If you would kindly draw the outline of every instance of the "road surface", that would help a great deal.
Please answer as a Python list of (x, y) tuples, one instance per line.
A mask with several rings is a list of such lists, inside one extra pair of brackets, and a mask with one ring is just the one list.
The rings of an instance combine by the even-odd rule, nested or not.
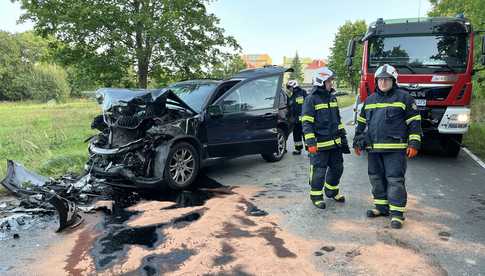
[[(22, 233), (19, 239), (0, 241), (0, 252), (10, 252), (0, 258), (0, 274), (23, 274), (34, 267), (39, 274), (92, 274), (103, 271), (107, 274), (131, 273), (152, 275), (163, 272), (177, 274), (243, 275), (312, 274), (339, 275), (485, 275), (485, 170), (462, 151), (457, 159), (426, 155), (420, 155), (409, 162), (406, 178), (409, 200), (404, 228), (400, 230), (389, 229), (389, 218), (369, 219), (365, 217), (365, 210), (372, 206), (366, 156), (345, 155), (344, 172), (340, 186), (348, 201), (342, 204), (327, 200), (327, 210), (314, 209), (309, 199), (308, 170), (308, 155), (291, 156), (292, 144), (291, 137), (288, 142), (288, 155), (278, 163), (267, 163), (259, 156), (249, 156), (223, 162), (205, 169), (205, 175), (226, 186), (239, 186), (238, 195), (220, 196), (208, 200), (204, 207), (178, 210), (167, 209), (167, 202), (146, 201), (136, 206), (135, 212), (144, 211), (127, 222), (130, 216), (120, 216), (123, 221), (100, 228), (102, 214), (88, 217), (84, 227), (74, 231), (60, 234), (51, 233), (55, 226), (33, 229), (28, 234)], [(251, 203), (271, 214), (266, 217), (244, 217), (243, 206), (250, 207)], [(119, 240), (125, 241), (127, 232), (133, 237), (155, 236), (154, 240), (129, 240), (127, 246), (120, 247), (110, 241)], [(348, 108), (341, 111), (344, 122), (350, 122), (352, 115)], [(353, 126), (346, 124), (350, 142), (353, 137)], [(134, 226), (147, 225), (152, 228), (127, 229), (127, 224)], [(174, 218), (184, 214), (182, 226)], [(107, 248), (111, 248), (108, 256), (103, 252)]]

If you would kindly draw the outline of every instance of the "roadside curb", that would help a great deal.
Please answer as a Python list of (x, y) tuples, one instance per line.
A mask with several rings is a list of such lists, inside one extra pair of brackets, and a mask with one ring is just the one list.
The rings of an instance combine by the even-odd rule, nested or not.
[(476, 163), (484, 169), (485, 169), (485, 162), (480, 159), (479, 157), (474, 154), (468, 149), (464, 147), (462, 148), (464, 152), (468, 154)]

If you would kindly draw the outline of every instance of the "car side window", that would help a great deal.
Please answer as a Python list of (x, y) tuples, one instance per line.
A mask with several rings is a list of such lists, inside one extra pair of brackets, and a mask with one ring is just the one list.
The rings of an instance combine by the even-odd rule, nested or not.
[(285, 93), (283, 89), (280, 90), (280, 91), (279, 108), (283, 108), (287, 107), (288, 103), (288, 97), (286, 93)]
[(231, 113), (244, 112), (253, 110), (273, 108), (279, 80), (279, 75), (257, 79), (249, 82), (234, 90), (226, 97), (222, 99), (221, 104), (224, 113)]

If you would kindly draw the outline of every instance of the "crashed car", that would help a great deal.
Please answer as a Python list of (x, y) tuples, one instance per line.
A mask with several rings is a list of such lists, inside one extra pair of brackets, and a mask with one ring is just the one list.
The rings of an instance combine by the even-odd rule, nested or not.
[(282, 159), (286, 151), (286, 140), (292, 128), (290, 115), (283, 83), (284, 74), (293, 70), (280, 67), (273, 66), (262, 68), (245, 70), (224, 81), (210, 80), (195, 80), (176, 83), (166, 88), (153, 90), (101, 89), (97, 91), (97, 100), (101, 104), (103, 113), (93, 120), (92, 128), (101, 131), (89, 140), (90, 158), (85, 168), (92, 176), (103, 180), (112, 185), (141, 188), (160, 187), (167, 187), (178, 190), (189, 187), (195, 180), (200, 168), (209, 160), (215, 158), (229, 158), (252, 154), (260, 154), (267, 162), (275, 162)]

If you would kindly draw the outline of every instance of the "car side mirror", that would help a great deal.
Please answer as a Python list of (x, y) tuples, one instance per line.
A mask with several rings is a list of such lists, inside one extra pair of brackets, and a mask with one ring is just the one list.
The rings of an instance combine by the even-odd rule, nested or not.
[(223, 115), (223, 111), (221, 106), (219, 105), (209, 105), (207, 109), (208, 114), (212, 117), (222, 117)]
[(484, 65), (485, 65), (485, 36), (482, 36), (481, 55), (481, 64)]

